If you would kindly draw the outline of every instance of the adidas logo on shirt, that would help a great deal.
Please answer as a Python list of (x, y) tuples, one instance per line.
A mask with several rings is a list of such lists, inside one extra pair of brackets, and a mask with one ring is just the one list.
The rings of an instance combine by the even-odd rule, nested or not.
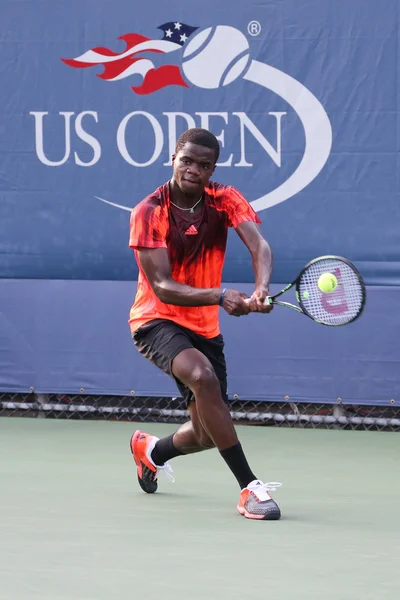
[(198, 233), (198, 231), (194, 225), (192, 225), (186, 230), (185, 235), (197, 235)]

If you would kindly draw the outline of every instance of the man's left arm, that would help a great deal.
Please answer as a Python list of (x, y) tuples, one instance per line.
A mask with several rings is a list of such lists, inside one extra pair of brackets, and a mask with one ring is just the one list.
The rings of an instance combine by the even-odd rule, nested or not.
[(273, 256), (272, 251), (268, 243), (263, 236), (258, 224), (252, 221), (248, 221), (242, 223), (236, 227), (236, 231), (241, 239), (248, 249), (252, 257), (252, 262), (255, 275), (255, 280), (256, 286), (250, 302), (251, 310), (255, 312), (262, 312), (266, 313), (272, 310), (272, 305), (263, 305), (265, 298), (270, 295), (269, 289), (273, 265)]

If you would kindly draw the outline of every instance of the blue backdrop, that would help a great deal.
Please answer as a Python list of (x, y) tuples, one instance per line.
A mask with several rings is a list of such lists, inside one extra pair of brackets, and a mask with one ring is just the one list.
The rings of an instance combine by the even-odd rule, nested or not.
[[(0, 212), (0, 273), (1, 277), (119, 280), (136, 278), (136, 267), (127, 246), (129, 211), (101, 202), (97, 197), (130, 208), (171, 176), (168, 164), (176, 136), (192, 124), (209, 126), (222, 140), (221, 158), (214, 179), (236, 185), (255, 204), (276, 257), (274, 282), (288, 281), (305, 262), (317, 255), (332, 253), (348, 256), (361, 270), (369, 284), (399, 284), (399, 219), (398, 20), (400, 8), (399, 0), (334, 0), (280, 0), (275, 2), (206, 0), (197, 5), (153, 0), (150, 5), (118, 0), (109, 2), (94, 0), (29, 3), (1, 0), (5, 28), (1, 37)], [(224, 278), (230, 281), (252, 281), (248, 253), (234, 233), (230, 237)], [(170, 84), (151, 93), (139, 93), (144, 73), (147, 87), (175, 81), (177, 74), (188, 87)], [(140, 45), (140, 39), (148, 38), (148, 46)], [(163, 73), (156, 69), (173, 65)]]
[[(80, 393), (130, 395), (132, 389), (137, 395), (162, 396), (176, 396), (178, 392), (173, 380), (152, 365), (135, 350), (127, 328), (127, 315), (134, 290), (130, 282), (7, 280), (0, 290), (1, 311), (0, 316), (0, 354), (1, 360), (0, 391), (28, 392), (32, 388), (39, 392)], [(393, 319), (400, 301), (400, 288), (369, 288), (368, 304), (362, 318), (347, 327), (323, 327), (294, 312), (276, 307), (271, 315), (254, 314), (240, 318), (230, 317), (221, 309), (221, 327), (224, 334), (228, 376), (228, 391), (231, 399), (235, 393), (241, 398), (284, 402), (287, 396), (291, 402), (337, 403), (338, 397), (348, 404), (390, 405), (391, 401), (399, 402), (400, 322)], [(251, 284), (240, 284), (246, 293), (252, 292)], [(380, 309), (384, 299), (385, 310)]]
[[(0, 160), (0, 390), (77, 391), (126, 394), (129, 389), (151, 394), (177, 393), (171, 382), (137, 354), (130, 340), (127, 318), (136, 287), (137, 268), (128, 245), (129, 209), (171, 177), (171, 156), (178, 135), (192, 125), (210, 128), (220, 139), (221, 155), (214, 179), (237, 186), (259, 213), (263, 231), (275, 254), (274, 285), (287, 284), (307, 261), (321, 254), (341, 254), (356, 263), (368, 285), (368, 304), (361, 320), (345, 329), (321, 328), (301, 316), (278, 309), (262, 322), (253, 315), (244, 321), (221, 316), (231, 374), (230, 391), (247, 397), (336, 401), (338, 395), (349, 401), (383, 403), (399, 399), (399, 349), (398, 286), (400, 282), (399, 43), (399, 0), (276, 0), (272, 2), (213, 0), (191, 3), (155, 0), (143, 5), (125, 0), (71, 0), (28, 2), (1, 0), (3, 29), (0, 38)], [(250, 256), (234, 231), (230, 233), (223, 280), (249, 291), (253, 280)]]

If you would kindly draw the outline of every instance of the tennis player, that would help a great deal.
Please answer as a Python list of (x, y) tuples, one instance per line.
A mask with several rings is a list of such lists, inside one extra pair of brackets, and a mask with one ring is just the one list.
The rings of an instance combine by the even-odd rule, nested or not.
[[(157, 490), (157, 475), (159, 470), (173, 471), (167, 461), (179, 456), (216, 448), (237, 480), (241, 491), (237, 508), (240, 514), (252, 519), (279, 519), (281, 515), (279, 507), (269, 494), (271, 486), (260, 481), (252, 471), (237, 436), (227, 403), (227, 376), (223, 339), (219, 327), (218, 314), (220, 306), (231, 316), (240, 317), (252, 312), (268, 313), (272, 306), (264, 306), (263, 301), (268, 294), (273, 262), (272, 252), (259, 227), (260, 219), (245, 199), (235, 188), (210, 181), (219, 156), (219, 143), (215, 136), (207, 130), (195, 128), (187, 131), (179, 138), (173, 158), (173, 174), (171, 179), (138, 204), (131, 213), (129, 246), (134, 250), (139, 269), (137, 294), (130, 312), (129, 322), (134, 343), (139, 352), (156, 366), (175, 380), (181, 395), (187, 403), (190, 419), (172, 435), (161, 439), (138, 430), (133, 435), (130, 442), (141, 488), (149, 494)], [(221, 289), (221, 281), (229, 227), (234, 228), (251, 254), (255, 275), (255, 290), (249, 302), (245, 302), (246, 294), (234, 289)]]

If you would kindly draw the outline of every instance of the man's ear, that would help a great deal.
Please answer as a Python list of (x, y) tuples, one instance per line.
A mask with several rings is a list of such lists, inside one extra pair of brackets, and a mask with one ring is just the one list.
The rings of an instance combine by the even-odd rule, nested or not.
[(176, 158), (176, 154), (174, 153), (172, 156), (172, 162), (173, 164)]

